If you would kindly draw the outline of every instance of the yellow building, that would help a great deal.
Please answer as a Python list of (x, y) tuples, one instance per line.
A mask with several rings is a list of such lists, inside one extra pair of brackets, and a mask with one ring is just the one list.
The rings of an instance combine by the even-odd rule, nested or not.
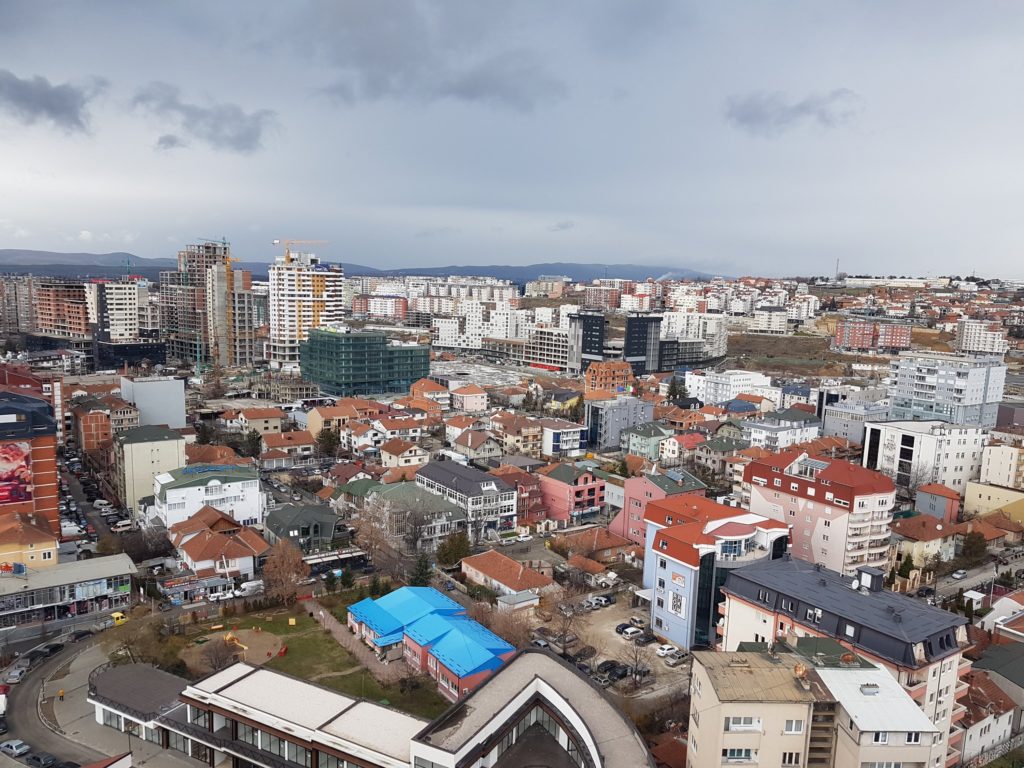
[(57, 565), (58, 538), (50, 531), (47, 521), (30, 515), (15, 513), (0, 518), (0, 573), (10, 573), (12, 564), (18, 563), (35, 570)]

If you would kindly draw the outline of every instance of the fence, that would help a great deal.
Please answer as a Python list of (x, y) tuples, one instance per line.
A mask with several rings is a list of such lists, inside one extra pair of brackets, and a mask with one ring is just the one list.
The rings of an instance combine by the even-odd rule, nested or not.
[(1024, 744), (1024, 733), (1019, 733), (1009, 739), (994, 747), (961, 764), (962, 768), (979, 768), (1005, 755)]

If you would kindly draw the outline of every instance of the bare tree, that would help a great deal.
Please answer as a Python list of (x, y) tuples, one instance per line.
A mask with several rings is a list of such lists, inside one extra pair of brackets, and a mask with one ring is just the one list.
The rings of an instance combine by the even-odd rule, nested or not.
[(366, 553), (371, 562), (376, 561), (377, 556), (384, 547), (389, 545), (389, 522), (392, 515), (392, 503), (375, 494), (368, 499), (360, 513), (358, 518), (353, 521), (353, 526), (356, 530), (356, 540), (361, 549)]
[(215, 672), (225, 668), (234, 661), (236, 654), (227, 644), (222, 638), (215, 638), (206, 644), (202, 653), (202, 657), (209, 670)]
[(634, 684), (639, 685), (645, 673), (649, 674), (654, 656), (649, 646), (641, 645), (631, 641), (624, 644), (618, 655), (619, 660), (631, 668)]
[(266, 593), (271, 599), (279, 600), (286, 606), (295, 601), (300, 584), (309, 574), (309, 566), (303, 561), (301, 551), (287, 539), (281, 539), (271, 550), (264, 565), (263, 578)]
[(508, 642), (516, 648), (521, 649), (528, 647), (532, 639), (532, 626), (525, 610), (493, 610), (489, 611), (488, 620), (485, 624), (491, 631)]
[(430, 515), (422, 509), (417, 509), (402, 510), (404, 535), (405, 541), (410, 552), (415, 553), (419, 551), (426, 530), (432, 521)]

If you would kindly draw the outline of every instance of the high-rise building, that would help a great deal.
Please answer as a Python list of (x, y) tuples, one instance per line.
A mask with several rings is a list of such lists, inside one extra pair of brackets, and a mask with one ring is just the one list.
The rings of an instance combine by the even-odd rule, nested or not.
[(632, 366), (635, 375), (639, 376), (658, 371), (660, 362), (659, 353), (659, 344), (661, 336), (661, 325), (662, 319), (660, 314), (633, 313), (627, 316), (626, 320), (623, 353), (623, 359)]
[(593, 312), (582, 311), (568, 315), (569, 341), (568, 370), (581, 373), (587, 369), (591, 363), (602, 361), (604, 357), (605, 331), (605, 320), (603, 312)]
[(19, 513), (29, 520), (45, 520), (56, 534), (59, 530), (58, 505), (58, 473), (56, 459), (57, 428), (52, 408), (46, 399), (33, 392), (24, 394), (0, 390), (0, 515)]
[(34, 284), (38, 278), (28, 275), (4, 275), (0, 281), (0, 335), (13, 335), (32, 332), (35, 326), (34, 293)]
[(300, 344), (302, 376), (320, 387), (322, 391), (335, 396), (347, 396), (399, 392), (407, 392), (413, 383), (429, 374), (429, 347), (413, 344), (389, 342), (384, 333), (354, 331), (346, 326), (334, 325), (309, 330), (306, 340)]
[(223, 366), (250, 367), (256, 357), (256, 330), (255, 305), (251, 289), (252, 275), (249, 271), (232, 269), (232, 261), (228, 259), (207, 269), (207, 319), (211, 361)]
[(39, 334), (74, 339), (86, 339), (91, 334), (85, 284), (79, 282), (49, 281), (37, 281), (35, 289), (35, 329)]
[(966, 490), (967, 482), (978, 479), (981, 469), (983, 448), (987, 440), (987, 431), (983, 428), (932, 420), (928, 421), (889, 421), (865, 424), (865, 437), (862, 463), (864, 467), (877, 470), (893, 478), (897, 485), (912, 491), (922, 484), (939, 483), (962, 493)]
[(997, 322), (963, 318), (958, 321), (956, 332), (955, 347), (957, 351), (970, 354), (1003, 355), (1009, 350), (1009, 345), (1004, 328)]
[(158, 329), (148, 327), (151, 323), (148, 284), (144, 279), (127, 277), (117, 280), (102, 280), (85, 284), (87, 304), (90, 310), (90, 319), (93, 335), (93, 349), (95, 368), (99, 370), (120, 368), (124, 364), (136, 365), (145, 361), (152, 365), (166, 363), (166, 347), (158, 338)]
[(341, 266), (323, 264), (316, 255), (305, 253), (293, 253), (288, 249), (269, 269), (269, 288), (270, 332), (267, 358), (273, 368), (297, 369), (300, 363), (300, 345), (306, 340), (310, 330), (342, 321), (345, 307), (343, 294), (344, 276)]
[(891, 417), (895, 420), (938, 420), (964, 425), (991, 428), (996, 424), (999, 403), (1002, 399), (1007, 368), (1000, 356), (972, 356), (943, 353), (914, 351), (901, 353), (891, 364), (891, 382), (888, 388), (891, 405)]
[(836, 349), (852, 351), (874, 351), (891, 353), (911, 348), (912, 326), (893, 323), (880, 323), (869, 320), (852, 319), (837, 323), (833, 345)]

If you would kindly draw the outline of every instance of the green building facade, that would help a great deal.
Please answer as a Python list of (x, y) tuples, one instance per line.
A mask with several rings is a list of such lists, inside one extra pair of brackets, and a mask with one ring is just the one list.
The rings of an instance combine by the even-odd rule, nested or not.
[(429, 374), (429, 346), (389, 343), (384, 333), (355, 331), (345, 328), (326, 328), (312, 329), (300, 347), (300, 369), (303, 377), (319, 386), (322, 391), (333, 396), (356, 396), (386, 393), (406, 392), (415, 381)]

